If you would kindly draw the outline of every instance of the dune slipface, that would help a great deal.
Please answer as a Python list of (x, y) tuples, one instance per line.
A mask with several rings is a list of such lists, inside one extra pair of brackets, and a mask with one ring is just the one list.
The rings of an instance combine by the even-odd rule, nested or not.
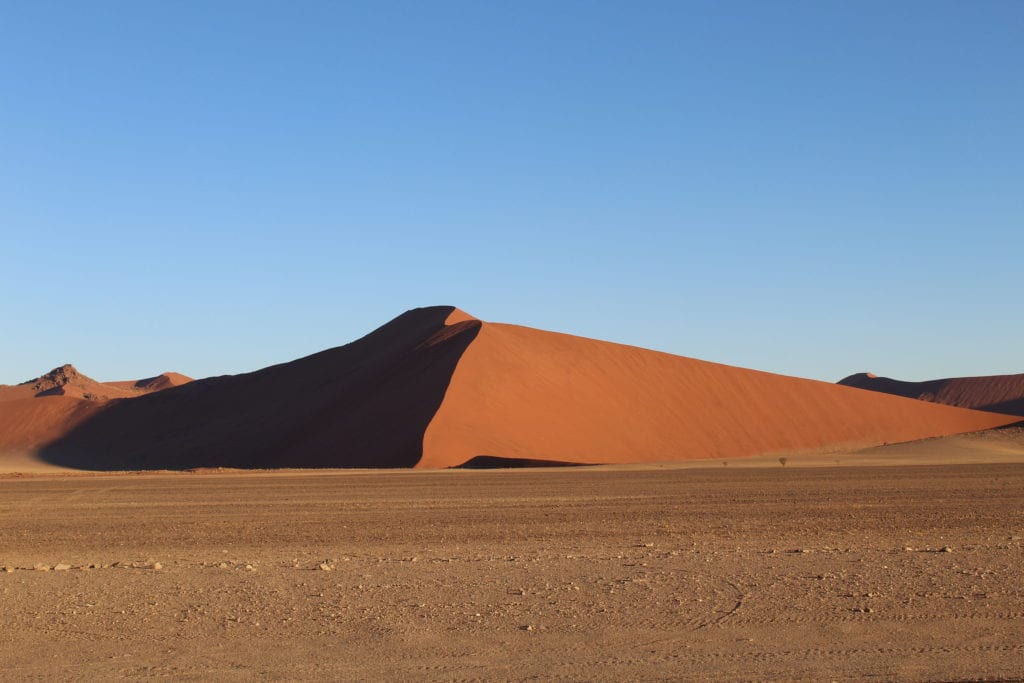
[[(510, 325), (485, 323), (451, 306), (413, 309), (353, 343), (254, 372), (182, 383), (170, 374), (134, 383), (106, 383), (104, 391), (133, 392), (133, 396), (94, 400), (73, 397), (67, 380), (63, 396), (15, 397), (0, 406), (0, 467), (6, 454), (30, 452), (54, 466), (93, 470), (182, 469), (202, 467), (272, 468), (291, 467), (448, 467), (464, 465), (649, 462), (744, 456), (835, 447), (870, 446), (991, 428), (1016, 421), (1005, 416), (928, 403), (836, 385), (732, 367), (622, 345)], [(101, 391), (79, 379), (83, 396)]]
[(937, 403), (1024, 417), (1024, 374), (948, 378), (919, 382), (907, 382), (874, 375), (870, 373), (858, 373), (840, 380), (837, 384)]

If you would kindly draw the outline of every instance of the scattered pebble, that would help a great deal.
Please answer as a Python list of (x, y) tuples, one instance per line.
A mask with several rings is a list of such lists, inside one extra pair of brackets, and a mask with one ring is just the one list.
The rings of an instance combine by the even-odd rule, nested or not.
[(532, 631), (536, 628), (532, 625), (524, 625), (519, 628), (524, 631)]
[(32, 568), (36, 571), (50, 571), (50, 567), (47, 565), (41, 564), (37, 564)]
[(72, 568), (70, 564), (63, 563), (59, 563), (53, 567), (54, 571), (66, 571)]
[(322, 571), (332, 571), (333, 567), (329, 564), (325, 562), (321, 564), (317, 567)]
[(945, 546), (939, 551), (945, 553), (949, 553), (954, 552), (952, 548), (948, 546)]
[(15, 567), (7, 565), (9, 566), (3, 566), (3, 571), (6, 573), (12, 573), (15, 571)]

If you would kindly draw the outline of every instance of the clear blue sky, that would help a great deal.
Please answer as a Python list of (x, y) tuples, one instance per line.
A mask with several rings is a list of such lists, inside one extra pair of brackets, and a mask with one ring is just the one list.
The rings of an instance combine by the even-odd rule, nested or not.
[(860, 369), (911, 379), (1024, 371), (1024, 1), (594, 2), (19, 2), (0, 0), (0, 382), (20, 382), (67, 361), (100, 380), (135, 378), (171, 369), (198, 376), (246, 371), (348, 342), (412, 306), (453, 303), (480, 317), (607, 339), (721, 362), (832, 381)]

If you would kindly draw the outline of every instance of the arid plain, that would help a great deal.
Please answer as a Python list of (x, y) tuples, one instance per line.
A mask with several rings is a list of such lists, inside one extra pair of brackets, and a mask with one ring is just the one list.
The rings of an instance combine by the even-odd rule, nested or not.
[(563, 468), (485, 471), (219, 473), (7, 478), (0, 481), (2, 632), (0, 666), (5, 680), (143, 678), (178, 680), (314, 679), (837, 680), (841, 679), (1016, 680), (1024, 667), (1024, 588), (1020, 582), (1024, 525), (1024, 466), (1011, 464), (857, 466), (840, 454), (840, 465), (661, 467)]

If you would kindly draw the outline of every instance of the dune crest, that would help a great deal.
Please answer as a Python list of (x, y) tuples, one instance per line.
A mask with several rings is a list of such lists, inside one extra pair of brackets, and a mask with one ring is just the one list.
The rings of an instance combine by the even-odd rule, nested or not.
[(962, 377), (939, 379), (920, 382), (908, 382), (875, 375), (871, 373), (858, 373), (842, 379), (837, 384), (936, 403), (1017, 416), (1024, 416), (1024, 374)]

